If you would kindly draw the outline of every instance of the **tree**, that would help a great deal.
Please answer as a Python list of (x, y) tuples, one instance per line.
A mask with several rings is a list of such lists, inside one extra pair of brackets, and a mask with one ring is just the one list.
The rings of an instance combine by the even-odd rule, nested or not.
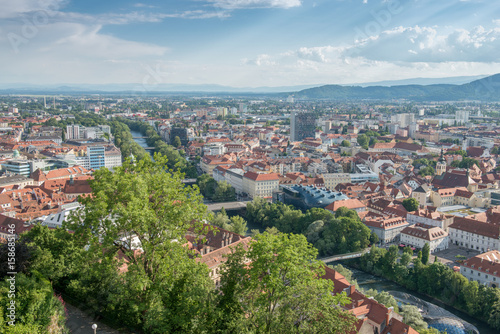
[(236, 200), (235, 190), (227, 181), (223, 181), (221, 182), (217, 182), (217, 186), (215, 190), (215, 192), (212, 199), (216, 202), (227, 202)]
[(424, 265), (428, 264), (430, 253), (430, 248), (429, 243), (426, 242), (422, 249), (422, 262)]
[(351, 143), (349, 141), (345, 140), (344, 139), (341, 143), (341, 146), (344, 147), (350, 147), (351, 145)]
[(174, 147), (178, 148), (182, 145), (181, 142), (181, 141), (179, 136), (175, 136), (174, 139)]
[(435, 174), (435, 171), (433, 167), (429, 166), (422, 168), (419, 171), (419, 175), (422, 176), (431, 176)]
[(406, 267), (411, 261), (412, 257), (410, 254), (405, 252), (406, 253), (403, 253), (400, 259), (400, 263), (401, 265)]
[[(35, 247), (27, 243), (25, 239), (21, 240), (11, 241), (8, 243), (4, 243), (0, 245), (0, 280), (7, 276), (9, 272), (23, 273), (27, 273), (32, 261), (33, 252), (35, 251)], [(7, 259), (12, 258), (12, 254), (16, 255), (15, 256), (15, 261), (14, 268), (11, 268), (11, 265)]]
[(370, 244), (373, 245), (377, 244), (379, 242), (379, 238), (377, 234), (373, 232), (371, 232), (369, 242), (370, 240)]
[(350, 302), (345, 294), (332, 295), (333, 281), (319, 278), (325, 273), (323, 264), (316, 260), (317, 252), (302, 235), (273, 234), (265, 233), (256, 235), (255, 240), (248, 245), (248, 251), (239, 248), (228, 256), (228, 260), (222, 267), (222, 295), (226, 302), (217, 306), (233, 312), (232, 320), (236, 316), (238, 321), (229, 323), (230, 332), (285, 333), (298, 333), (302, 332), (315, 333), (344, 333), (352, 331), (355, 318), (337, 306)]
[(422, 316), (420, 312), (416, 306), (410, 305), (403, 305), (401, 308), (401, 315), (403, 315), (403, 322), (408, 325), (417, 330), (426, 329), (428, 326), (426, 322), (424, 321)]
[(202, 310), (211, 284), (206, 266), (196, 262), (188, 248), (183, 246), (187, 241), (185, 237), (188, 231), (204, 234), (202, 221), (207, 217), (207, 210), (197, 189), (192, 187), (186, 187), (182, 182), (184, 175), (178, 171), (168, 170), (166, 157), (156, 153), (154, 162), (148, 157), (133, 164), (128, 160), (120, 167), (116, 167), (113, 174), (104, 167), (94, 173), (94, 180), (90, 181), (93, 195), (79, 199), (84, 206), (82, 210), (76, 211), (69, 224), (64, 225), (87, 243), (90, 254), (98, 254), (104, 262), (114, 260), (119, 252), (128, 263), (120, 262), (127, 267), (127, 275), (122, 278), (121, 282), (133, 296), (131, 301), (124, 301), (134, 305), (135, 314), (140, 320), (136, 321), (151, 333), (196, 331), (204, 316)]
[(245, 236), (247, 232), (247, 222), (240, 216), (234, 216), (230, 218), (230, 224), (232, 228), (231, 231), (238, 234)]
[(208, 199), (212, 199), (215, 193), (217, 186), (217, 181), (207, 174), (203, 174), (197, 178), (197, 184), (199, 188), (201, 193), (204, 197)]
[(380, 303), (386, 306), (387, 307), (393, 307), (395, 312), (399, 313), (399, 310), (397, 302), (394, 297), (387, 292), (386, 291), (382, 291), (378, 292), (378, 291), (374, 289), (371, 289), (365, 292), (366, 297), (367, 296), (374, 297), (375, 300)]
[(403, 200), (402, 204), (408, 212), (412, 212), (418, 210), (419, 206), (419, 202), (414, 198), (408, 198), (404, 200)]
[[(8, 297), (10, 293), (11, 281), (7, 280), (0, 281), (0, 316), (3, 320), (0, 324), (0, 332), (5, 333), (66, 333), (65, 322), (66, 322), (64, 306), (62, 300), (56, 297), (49, 281), (37, 272), (33, 272), (31, 276), (27, 276), (22, 273), (18, 273), (15, 278), (15, 318), (12, 319), (7, 316), (12, 313), (6, 307), (11, 304), (12, 299)], [(14, 326), (9, 325), (9, 320), (14, 320)]]
[[(194, 221), (202, 221), (206, 216), (207, 210), (198, 191), (191, 187), (185, 187), (182, 181), (184, 177), (180, 172), (168, 171), (166, 158), (159, 154), (155, 154), (155, 162), (148, 158), (141, 160), (134, 164), (127, 160), (122, 167), (116, 167), (113, 174), (105, 168), (100, 169), (94, 173), (94, 180), (90, 181), (92, 196), (80, 198), (80, 202), (84, 205), (84, 209), (76, 213), (69, 228), (88, 237), (91, 245), (109, 251), (122, 251), (125, 255), (130, 256), (132, 263), (141, 264), (147, 276), (154, 280), (158, 274), (161, 257), (173, 247), (171, 241), (183, 239), (188, 229), (201, 226), (201, 223), (192, 225)], [(134, 255), (137, 242), (142, 246), (142, 256), (138, 258)]]
[(500, 301), (499, 301), (494, 304), (493, 303), (492, 309), (489, 316), (488, 320), (488, 324), (494, 328), (499, 329), (500, 329)]
[(365, 149), (368, 149), (369, 138), (368, 136), (364, 134), (359, 134), (357, 138), (357, 143), (362, 147)]

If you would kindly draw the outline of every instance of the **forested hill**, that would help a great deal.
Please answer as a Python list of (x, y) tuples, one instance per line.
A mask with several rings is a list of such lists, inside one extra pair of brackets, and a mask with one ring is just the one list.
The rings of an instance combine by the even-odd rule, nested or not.
[(405, 99), (419, 101), (429, 100), (438, 101), (475, 100), (492, 101), (496, 101), (500, 100), (500, 74), (496, 74), (482, 79), (476, 80), (466, 84), (460, 85), (441, 84), (433, 85), (406, 85), (386, 87), (384, 86), (372, 86), (368, 87), (352, 86), (328, 85), (307, 89), (294, 93), (295, 98), (304, 99), (354, 100), (367, 99), (383, 100), (398, 99)]

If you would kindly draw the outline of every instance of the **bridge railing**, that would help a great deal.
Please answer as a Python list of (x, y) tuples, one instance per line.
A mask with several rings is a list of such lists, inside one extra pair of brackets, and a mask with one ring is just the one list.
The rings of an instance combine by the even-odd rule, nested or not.
[(342, 260), (355, 258), (360, 257), (364, 254), (369, 252), (371, 248), (366, 248), (366, 249), (356, 252), (347, 253), (334, 255), (329, 257), (321, 258), (319, 260), (324, 262), (327, 263)]

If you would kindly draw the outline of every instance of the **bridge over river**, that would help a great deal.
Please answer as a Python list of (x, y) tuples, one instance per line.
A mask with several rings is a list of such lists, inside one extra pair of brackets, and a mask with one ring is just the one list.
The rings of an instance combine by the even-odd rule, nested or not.
[(227, 211), (238, 210), (245, 209), (247, 205), (250, 201), (239, 201), (235, 202), (225, 202), (219, 203), (207, 204), (208, 211), (209, 210), (215, 212), (219, 211), (223, 208)]
[(356, 258), (360, 257), (364, 254), (369, 252), (371, 248), (366, 248), (366, 249), (356, 252), (341, 254), (336, 255), (319, 259), (320, 260), (326, 263), (328, 263), (343, 260)]

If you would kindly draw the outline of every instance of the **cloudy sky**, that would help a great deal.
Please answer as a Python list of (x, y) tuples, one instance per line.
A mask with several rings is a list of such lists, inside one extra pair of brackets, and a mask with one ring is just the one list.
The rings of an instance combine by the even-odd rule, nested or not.
[(500, 1), (493, 0), (156, 0), (140, 2), (125, 0), (0, 0), (0, 83), (58, 84), (63, 83), (135, 83), (153, 85), (161, 83), (215, 84), (246, 87), (337, 83), (342, 84), (424, 77), (433, 78), (472, 75), (486, 75), (500, 72)]

